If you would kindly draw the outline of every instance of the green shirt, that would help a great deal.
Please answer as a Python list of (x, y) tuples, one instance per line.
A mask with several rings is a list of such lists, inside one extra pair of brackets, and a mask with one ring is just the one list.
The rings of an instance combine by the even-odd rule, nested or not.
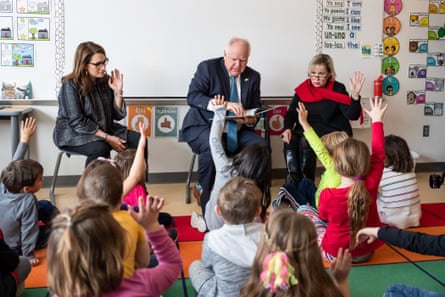
[(325, 169), (324, 173), (321, 176), (315, 195), (315, 206), (318, 208), (320, 194), (323, 189), (328, 188), (335, 188), (339, 186), (341, 182), (341, 178), (339, 174), (335, 171), (334, 166), (334, 161), (331, 155), (329, 154), (320, 138), (316, 133), (312, 127), (303, 133), (306, 139), (318, 158)]

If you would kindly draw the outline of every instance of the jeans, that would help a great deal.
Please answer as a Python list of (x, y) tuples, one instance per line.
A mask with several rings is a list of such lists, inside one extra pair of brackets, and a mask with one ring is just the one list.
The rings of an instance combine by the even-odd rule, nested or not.
[(419, 288), (404, 285), (400, 284), (391, 284), (387, 289), (384, 294), (384, 297), (445, 297), (445, 295), (434, 292)]

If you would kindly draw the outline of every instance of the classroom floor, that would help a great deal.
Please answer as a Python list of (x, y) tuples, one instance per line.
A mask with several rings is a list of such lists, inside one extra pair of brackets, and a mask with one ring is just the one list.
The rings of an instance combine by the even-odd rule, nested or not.
[[(166, 202), (163, 211), (167, 212), (174, 216), (190, 215), (194, 211), (201, 212), (199, 207), (196, 202), (192, 193), (190, 205), (185, 203), (185, 183), (176, 183), (172, 184), (151, 184), (147, 185), (148, 189), (151, 194), (158, 195), (164, 197)], [(430, 173), (423, 172), (421, 173), (417, 173), (420, 195), (422, 203), (445, 202), (445, 184), (439, 189), (431, 189), (429, 186), (429, 177)], [(57, 207), (61, 210), (70, 205), (74, 204), (77, 200), (75, 193), (75, 187), (57, 187), (55, 190), (55, 198)], [(285, 181), (281, 179), (274, 179), (272, 182), (272, 187), (271, 191), (272, 195), (272, 200), (277, 194), (280, 186)], [(37, 194), (38, 199), (48, 199), (49, 195), (49, 188), (42, 188)]]

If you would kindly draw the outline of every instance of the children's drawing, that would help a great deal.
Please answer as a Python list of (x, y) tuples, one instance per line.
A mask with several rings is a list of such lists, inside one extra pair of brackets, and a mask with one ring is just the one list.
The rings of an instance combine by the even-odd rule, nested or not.
[(13, 9), (13, 4), (12, 0), (1, 0), (0, 3), (0, 13), (12, 13)]
[(30, 67), (34, 66), (34, 44), (16, 43), (8, 44), (4, 43), (6, 44), (1, 44), (1, 65), (4, 66)]
[(17, 0), (17, 12), (23, 14), (42, 14), (47, 15), (49, 14), (50, 6), (50, 0), (37, 0), (33, 1), (23, 0)]
[(13, 27), (13, 18), (11, 17), (0, 17), (0, 40), (11, 40), (14, 38)]
[(426, 53), (428, 50), (428, 40), (424, 39), (410, 39), (409, 42), (409, 52), (414, 53)]
[(50, 18), (20, 17), (17, 20), (18, 38), (19, 40), (40, 41), (50, 41)]

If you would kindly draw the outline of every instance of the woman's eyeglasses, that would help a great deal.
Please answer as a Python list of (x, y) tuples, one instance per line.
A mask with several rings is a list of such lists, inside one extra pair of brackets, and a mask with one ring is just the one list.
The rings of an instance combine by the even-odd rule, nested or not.
[(327, 73), (309, 73), (308, 75), (310, 78), (325, 79), (330, 75)]
[(98, 68), (99, 67), (103, 65), (104, 66), (108, 64), (109, 59), (107, 57), (105, 60), (93, 63), (88, 63), (92, 65), (93, 65)]

